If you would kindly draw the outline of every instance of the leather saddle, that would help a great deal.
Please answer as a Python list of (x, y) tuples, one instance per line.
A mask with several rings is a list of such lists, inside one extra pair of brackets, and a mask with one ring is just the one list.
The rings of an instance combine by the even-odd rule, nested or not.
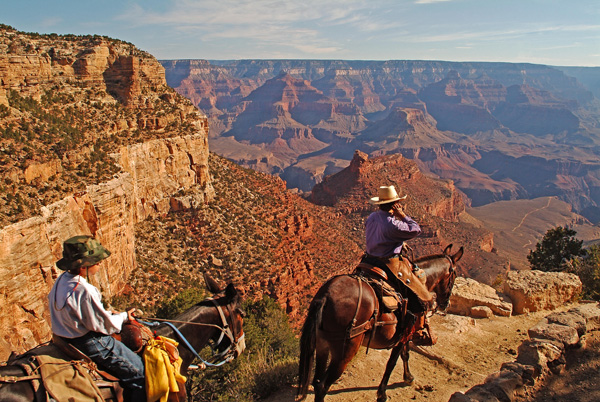
[(368, 280), (368, 282), (374, 290), (382, 306), (389, 312), (393, 312), (397, 310), (401, 304), (403, 300), (402, 296), (396, 292), (392, 286), (387, 282), (388, 278), (387, 274), (380, 268), (373, 265), (362, 262), (355, 268), (354, 275), (360, 275)]

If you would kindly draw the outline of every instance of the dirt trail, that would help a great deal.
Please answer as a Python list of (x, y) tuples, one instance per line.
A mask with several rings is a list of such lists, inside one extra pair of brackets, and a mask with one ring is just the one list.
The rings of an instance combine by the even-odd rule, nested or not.
[[(439, 340), (435, 346), (422, 348), (429, 354), (440, 359), (432, 359), (412, 350), (410, 360), (410, 367), (416, 381), (411, 385), (405, 384), (402, 379), (402, 364), (401, 359), (391, 377), (387, 394), (390, 401), (413, 401), (446, 402), (454, 392), (467, 390), (475, 385), (482, 383), (487, 375), (499, 370), (503, 362), (515, 361), (518, 347), (524, 339), (528, 339), (527, 330), (550, 312), (545, 311), (510, 317), (497, 317), (474, 320), (470, 318), (452, 315), (435, 315), (431, 321)], [(372, 401), (376, 400), (376, 390), (383, 373), (390, 351), (369, 350), (366, 355), (364, 347), (351, 363), (338, 382), (333, 385), (326, 399), (327, 402)], [(265, 400), (269, 402), (294, 402), (295, 388), (291, 386)], [(315, 400), (311, 389), (306, 400), (310, 402)], [(568, 310), (572, 305), (563, 307), (559, 311)]]

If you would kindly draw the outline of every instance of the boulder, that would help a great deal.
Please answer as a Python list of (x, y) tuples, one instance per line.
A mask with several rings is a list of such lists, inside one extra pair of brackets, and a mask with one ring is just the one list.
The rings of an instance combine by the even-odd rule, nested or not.
[(567, 303), (575, 301), (580, 294), (582, 289), (582, 283), (578, 276), (574, 274), (561, 272), (545, 272), (534, 270), (528, 271), (509, 271), (504, 286), (504, 293), (512, 300), (513, 306), (513, 314), (520, 314), (543, 310), (552, 310)]
[(501, 400), (512, 400), (515, 393), (518, 389), (522, 388), (524, 384), (523, 377), (514, 371), (504, 370), (489, 375), (485, 380), (485, 386), (487, 386), (491, 393), (495, 395)]
[(589, 303), (585, 304), (581, 304), (574, 308), (569, 310), (569, 313), (574, 313), (583, 317), (586, 321), (586, 325), (587, 331), (590, 331), (600, 329), (600, 309), (598, 303)]
[(579, 336), (576, 329), (572, 327), (548, 322), (548, 319), (544, 319), (536, 325), (528, 330), (528, 334), (531, 339), (548, 339), (557, 341), (562, 343), (566, 346), (574, 346), (578, 344), (579, 340)]
[[(455, 282), (450, 300), (450, 305), (447, 312), (454, 314), (471, 316), (473, 307), (488, 307), (495, 315), (504, 316), (510, 316), (513, 309), (511, 302), (503, 295), (498, 293), (495, 289), (490, 286), (469, 278), (457, 277)], [(476, 313), (481, 312), (478, 309)]]
[(575, 329), (579, 337), (583, 336), (587, 330), (586, 323), (586, 319), (582, 315), (572, 312), (554, 312), (547, 316), (546, 317), (547, 322), (551, 324), (557, 324), (573, 328)]
[(501, 367), (501, 371), (511, 371), (519, 375), (523, 380), (523, 384), (531, 385), (535, 384), (535, 367), (515, 362), (506, 362), (508, 363), (503, 363)]
[(474, 401), (472, 399), (461, 392), (458, 391), (451, 395), (451, 396), (448, 402), (470, 402)]
[(564, 366), (565, 362), (564, 355), (564, 344), (560, 342), (556, 342), (549, 340), (544, 340), (535, 339), (524, 341), (519, 347), (516, 362), (524, 365), (533, 366), (535, 370), (534, 374), (534, 378), (547, 375), (550, 371), (554, 371), (557, 367)]
[(494, 316), (493, 312), (489, 307), (485, 306), (476, 306), (471, 309), (470, 315), (475, 318), (490, 318)]

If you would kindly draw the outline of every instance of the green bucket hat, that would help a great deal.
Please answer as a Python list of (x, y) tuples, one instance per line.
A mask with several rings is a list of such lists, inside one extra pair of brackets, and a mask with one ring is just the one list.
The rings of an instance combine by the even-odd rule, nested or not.
[(66, 240), (63, 245), (63, 258), (56, 262), (57, 267), (65, 271), (77, 269), (94, 265), (111, 255), (111, 253), (101, 245), (99, 241), (90, 236), (84, 235), (72, 237)]

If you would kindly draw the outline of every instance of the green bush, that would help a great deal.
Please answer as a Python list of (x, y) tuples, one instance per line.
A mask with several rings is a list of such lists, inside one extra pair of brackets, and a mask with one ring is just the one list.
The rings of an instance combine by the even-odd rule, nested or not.
[(246, 301), (243, 306), (247, 316), (244, 321), (244, 331), (246, 339), (246, 351), (232, 363), (225, 365), (220, 368), (209, 368), (201, 372), (193, 372), (188, 381), (188, 390), (192, 400), (204, 402), (250, 402), (266, 397), (283, 386), (295, 380), (298, 366), (297, 360), (298, 348), (298, 342), (289, 324), (287, 315), (273, 299), (266, 297), (256, 302)]
[(584, 299), (600, 300), (600, 245), (593, 245), (586, 249), (586, 254), (582, 257), (574, 260), (569, 271), (578, 275), (582, 282), (583, 288), (581, 297)]
[(535, 250), (530, 251), (527, 257), (532, 269), (544, 271), (562, 271), (567, 269), (567, 264), (575, 258), (585, 255), (585, 251), (582, 247), (583, 241), (575, 239), (576, 231), (564, 227), (558, 226), (558, 227), (548, 230), (541, 241), (536, 244)]
[(163, 318), (167, 319), (172, 318), (185, 311), (206, 298), (204, 290), (196, 288), (191, 288), (182, 291), (172, 298), (167, 301), (162, 303), (157, 309), (156, 314), (157, 318)]

